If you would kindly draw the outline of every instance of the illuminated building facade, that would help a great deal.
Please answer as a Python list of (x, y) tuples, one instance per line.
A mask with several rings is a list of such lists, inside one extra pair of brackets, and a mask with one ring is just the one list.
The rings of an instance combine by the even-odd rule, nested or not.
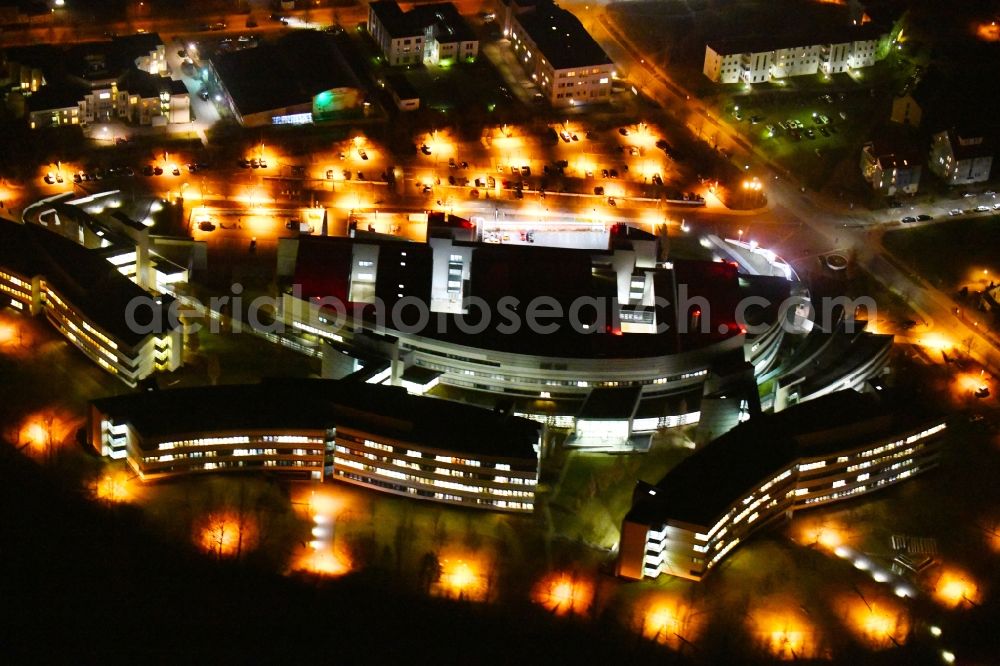
[(884, 141), (872, 141), (863, 145), (861, 155), (861, 169), (863, 177), (871, 184), (874, 191), (882, 196), (893, 196), (897, 194), (914, 194), (918, 191), (922, 172), (922, 160), (918, 152), (910, 146), (902, 145), (891, 145)]
[(13, 80), (22, 99), (29, 127), (35, 129), (64, 125), (79, 125), (98, 122), (123, 121), (141, 125), (190, 123), (190, 97), (183, 82), (171, 79), (167, 71), (165, 47), (156, 33), (115, 37), (108, 41), (88, 42), (66, 49), (46, 44), (8, 49), (4, 54), (8, 77)]
[(522, 12), (513, 13), (510, 19), (509, 37), (514, 54), (524, 70), (553, 107), (564, 107), (609, 102), (616, 71), (611, 59), (572, 13), (547, 0), (541, 0), (535, 7)]
[[(64, 337), (103, 369), (131, 386), (155, 372), (176, 370), (181, 364), (182, 342), (180, 325), (171, 325), (168, 312), (173, 301), (169, 296), (153, 297), (123, 275), (108, 261), (75, 243), (34, 225), (24, 225), (9, 221), (0, 221), (0, 293), (10, 298), (10, 304), (14, 309), (33, 315), (43, 314)], [(129, 322), (129, 306), (136, 301), (144, 304), (134, 311), (135, 322)]]
[(249, 127), (277, 124), (307, 124), (316, 121), (357, 117), (364, 102), (362, 87), (337, 45), (333, 35), (313, 30), (295, 30), (272, 42), (263, 42), (256, 47), (214, 54), (206, 63), (201, 77), (219, 89), (220, 103), (228, 108), (241, 125)]
[(453, 4), (449, 2), (417, 5), (405, 13), (394, 0), (379, 0), (369, 4), (368, 31), (379, 46), (389, 65), (393, 66), (426, 64), (435, 65), (474, 60), (478, 56), (479, 40)]
[(935, 466), (946, 431), (944, 418), (918, 417), (912, 403), (887, 397), (880, 401), (873, 395), (843, 390), (775, 414), (765, 414), (739, 426), (704, 447), (675, 467), (656, 486), (640, 482), (634, 492), (632, 506), (623, 522), (619, 547), (618, 575), (631, 579), (654, 578), (663, 574), (699, 580), (756, 531), (791, 517), (793, 512), (854, 498), (891, 486)]
[[(118, 271), (144, 289), (158, 294), (173, 293), (174, 285), (188, 281), (188, 270), (172, 262), (157, 252), (157, 238), (150, 237), (153, 220), (149, 215), (163, 209), (160, 201), (142, 202), (123, 208), (124, 198), (120, 191), (110, 190), (76, 198), (70, 193), (44, 199), (26, 207), (23, 213), (24, 222), (37, 224), (86, 248), (116, 267)], [(134, 214), (146, 214), (144, 219), (134, 219), (125, 212)], [(176, 249), (179, 243), (171, 238), (168, 243)]]
[(511, 415), (435, 399), (408, 395), (404, 388), (322, 380), (272, 379), (257, 385), (217, 386), (142, 393), (93, 401), (88, 428), (90, 444), (103, 456), (125, 459), (143, 481), (211, 472), (272, 472), (288, 477), (317, 480), (330, 479), (398, 495), (489, 510), (531, 512), (534, 504), (540, 425)]
[(866, 25), (818, 37), (813, 42), (808, 38), (781, 35), (713, 41), (706, 43), (703, 74), (716, 83), (730, 84), (735, 83), (755, 84), (794, 76), (841, 73), (872, 66), (879, 59), (880, 43), (886, 38), (870, 25)]
[[(789, 294), (790, 280), (740, 275), (732, 262), (661, 262), (656, 238), (632, 228), (614, 232), (607, 251), (501, 245), (434, 237), (424, 244), (381, 237), (283, 239), (279, 248), (279, 271), (287, 283), (279, 314), (291, 331), (324, 340), (347, 355), (362, 352), (377, 357), (379, 366), (364, 379), (374, 383), (406, 385), (408, 372), (419, 370), (480, 405), (513, 400), (518, 413), (550, 424), (576, 428), (579, 441), (626, 437), (699, 421), (705, 382), (722, 388), (729, 373), (740, 375), (747, 368), (768, 369), (784, 336), (777, 309), (759, 312), (763, 332), (750, 336), (734, 320), (738, 298), (767, 286), (776, 304)], [(531, 302), (558, 304), (563, 314), (551, 320), (555, 328), (532, 329), (524, 316)], [(509, 299), (515, 299), (520, 325), (496, 326)], [(480, 322), (480, 311), (469, 299), (480, 299), (495, 324), (472, 331), (466, 323)], [(429, 318), (419, 326), (410, 326), (417, 304), (425, 304)], [(739, 397), (739, 391), (718, 391), (728, 401)], [(343, 317), (329, 302), (342, 304)], [(685, 308), (684, 300), (705, 304)], [(574, 311), (575, 304), (598, 304)]]
[(949, 185), (968, 184), (987, 181), (991, 173), (994, 148), (994, 140), (980, 132), (952, 129), (934, 135), (931, 144), (928, 166), (932, 173), (943, 179)]

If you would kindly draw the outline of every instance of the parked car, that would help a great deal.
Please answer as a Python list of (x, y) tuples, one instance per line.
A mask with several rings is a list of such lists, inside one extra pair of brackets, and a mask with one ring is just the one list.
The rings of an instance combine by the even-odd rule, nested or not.
[(921, 214), (916, 217), (920, 221), (929, 221), (933, 219), (933, 216), (926, 214)]
[(907, 216), (902, 218), (901, 222), (904, 223), (912, 223), (917, 221), (918, 220), (914, 217), (910, 216)]

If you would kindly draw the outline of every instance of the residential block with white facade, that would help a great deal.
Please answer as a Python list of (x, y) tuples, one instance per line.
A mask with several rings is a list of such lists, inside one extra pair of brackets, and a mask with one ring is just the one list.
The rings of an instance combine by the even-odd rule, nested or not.
[(613, 80), (616, 75), (614, 63), (572, 13), (551, 2), (540, 2), (534, 9), (514, 14), (510, 21), (509, 37), (513, 51), (522, 67), (553, 107), (563, 107), (606, 102), (610, 100)]
[(475, 34), (453, 4), (448, 2), (420, 5), (404, 12), (394, 0), (378, 0), (369, 4), (368, 31), (379, 46), (390, 66), (426, 64), (435, 65), (445, 62), (474, 60), (478, 56), (479, 42)]
[(874, 65), (878, 58), (879, 45), (884, 36), (876, 29), (866, 25), (830, 32), (825, 35), (811, 38), (778, 35), (709, 41), (706, 45), (703, 72), (706, 77), (717, 83), (738, 83), (755, 84), (794, 76), (841, 73)]

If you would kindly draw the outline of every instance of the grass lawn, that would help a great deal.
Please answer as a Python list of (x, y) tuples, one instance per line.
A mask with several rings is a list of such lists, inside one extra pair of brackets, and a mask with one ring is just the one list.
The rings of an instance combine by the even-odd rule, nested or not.
[(566, 538), (581, 540), (599, 547), (610, 548), (617, 542), (622, 519), (630, 506), (633, 489), (637, 480), (654, 483), (690, 453), (691, 450), (677, 444), (685, 438), (682, 432), (668, 431), (655, 440), (649, 452), (615, 455), (577, 451), (568, 452), (563, 463), (563, 471), (548, 502), (555, 533)]
[(210, 383), (211, 366), (217, 363), (218, 383), (225, 384), (256, 382), (265, 377), (296, 377), (318, 375), (320, 371), (320, 361), (265, 340), (251, 333), (238, 333), (222, 332), (213, 334), (207, 328), (198, 334), (198, 348), (196, 353), (185, 353), (185, 364), (178, 371), (160, 376), (160, 386), (196, 386)]
[(454, 109), (465, 111), (476, 106), (481, 110), (488, 110), (513, 103), (499, 92), (503, 82), (486, 57), (482, 56), (474, 63), (459, 63), (448, 66), (428, 66), (404, 71), (404, 75), (420, 94), (422, 105), (429, 107), (448, 111)]
[(996, 242), (998, 217), (943, 222), (911, 228), (901, 228), (886, 233), (882, 243), (894, 254), (932, 282), (950, 289), (968, 283), (972, 275), (986, 268), (993, 274), (992, 280), (1000, 273), (1000, 246)]

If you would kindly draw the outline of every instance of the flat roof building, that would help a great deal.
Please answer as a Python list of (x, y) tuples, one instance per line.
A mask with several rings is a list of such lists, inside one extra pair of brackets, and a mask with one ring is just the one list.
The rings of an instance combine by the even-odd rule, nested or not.
[(781, 34), (759, 35), (711, 40), (706, 43), (703, 70), (704, 76), (717, 83), (760, 83), (792, 76), (823, 74), (829, 75), (871, 66), (883, 55), (884, 49), (880, 49), (880, 44), (886, 37), (878, 27), (867, 24), (859, 26), (832, 26), (828, 28), (813, 30), (805, 34)]
[(364, 101), (361, 85), (337, 46), (333, 35), (311, 30), (295, 30), (272, 42), (264, 42), (256, 47), (220, 53), (211, 57), (208, 64), (210, 78), (217, 82), (223, 94), (223, 102), (243, 126), (259, 126), (271, 124), (298, 124), (356, 116)]
[(743, 423), (682, 461), (655, 485), (639, 482), (634, 490), (632, 506), (623, 521), (619, 546), (618, 575), (632, 579), (654, 578), (664, 574), (700, 580), (740, 544), (761, 528), (790, 518), (793, 512), (850, 499), (890, 486), (936, 466), (946, 421), (928, 411), (914, 409), (913, 401), (847, 391), (833, 393), (775, 414), (763, 414)]
[[(580, 445), (607, 437), (625, 436), (698, 421), (701, 390), (710, 376), (741, 375), (746, 358), (762, 371), (768, 367), (784, 334), (775, 309), (758, 312), (763, 333), (748, 335), (735, 320), (737, 303), (744, 294), (757, 293), (763, 282), (739, 277), (734, 263), (659, 260), (657, 238), (638, 231), (612, 233), (607, 251), (495, 244), (433, 237), (423, 244), (384, 238), (338, 238), (304, 237), (279, 241), (279, 267), (287, 285), (278, 316), (296, 332), (380, 355), (389, 365), (369, 380), (399, 385), (407, 368), (417, 367), (438, 372), (437, 382), (482, 402), (518, 400), (518, 411), (543, 421), (575, 425)], [(612, 409), (613, 417), (601, 416), (614, 388), (639, 389), (637, 402)], [(537, 328), (526, 317), (542, 303), (559, 311)], [(791, 282), (777, 279), (766, 283), (769, 295), (787, 297)], [(720, 360), (732, 352), (739, 357), (739, 366)], [(741, 395), (736, 389), (721, 393), (735, 400)], [(560, 405), (555, 411), (538, 408), (549, 404)]]
[(38, 226), (0, 219), (0, 290), (11, 298), (11, 306), (17, 310), (35, 315), (43, 313), (52, 325), (75, 346), (102, 368), (132, 387), (154, 372), (174, 370), (181, 365), (181, 328), (168, 314), (174, 298), (168, 296), (154, 296), (139, 287), (99, 254)]
[(436, 399), (409, 395), (404, 388), (354, 382), (307, 379), (267, 379), (255, 385), (229, 385), (147, 392), (95, 400), (91, 405), (88, 429), (90, 444), (105, 457), (124, 458), (143, 481), (211, 472), (271, 472), (295, 478), (336, 480), (382, 492), (488, 510), (531, 512), (534, 504), (540, 425), (512, 415)]
[(7, 75), (18, 90), (29, 126), (33, 129), (64, 125), (78, 125), (116, 120), (142, 125), (190, 123), (190, 99), (183, 82), (171, 79), (167, 71), (165, 47), (157, 33), (145, 33), (114, 38), (104, 41), (86, 42), (63, 48), (53, 45), (37, 45), (7, 49), (4, 53)]
[(525, 71), (553, 107), (562, 107), (609, 102), (611, 96), (612, 80), (616, 75), (614, 63), (587, 31), (576, 16), (552, 2), (546, 0), (511, 16), (509, 34), (513, 51)]
[(472, 61), (478, 56), (479, 43), (478, 38), (453, 4), (449, 2), (442, 2), (415, 6), (405, 13), (394, 0), (378, 0), (369, 4), (368, 31), (379, 46), (390, 66), (427, 64), (435, 65), (457, 61)]

